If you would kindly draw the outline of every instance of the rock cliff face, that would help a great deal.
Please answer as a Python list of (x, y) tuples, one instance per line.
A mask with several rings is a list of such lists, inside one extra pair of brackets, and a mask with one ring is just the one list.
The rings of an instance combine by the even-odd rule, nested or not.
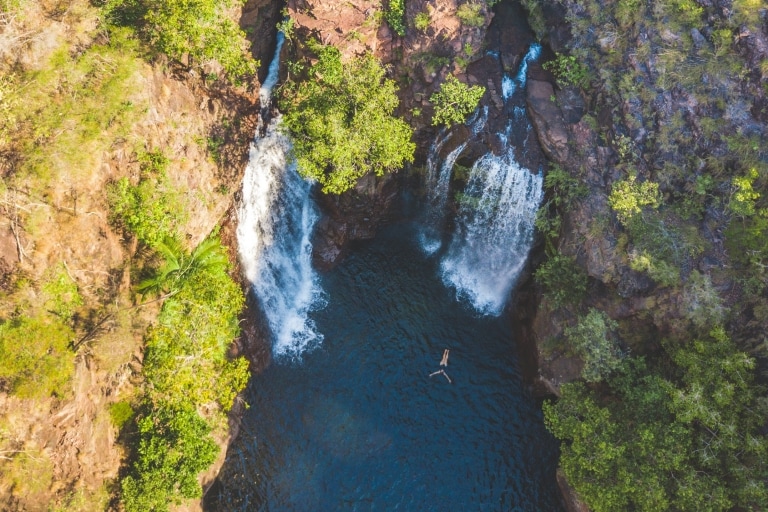
[[(764, 166), (766, 155), (757, 142), (767, 140), (765, 70), (756, 63), (765, 57), (767, 34), (764, 14), (760, 23), (743, 22), (737, 29), (719, 33), (730, 8), (717, 2), (700, 2), (702, 16), (690, 21), (696, 28), (656, 21), (656, 13), (637, 13), (631, 20), (619, 19), (595, 29), (583, 4), (529, 1), (541, 37), (557, 51), (571, 50), (590, 70), (590, 84), (582, 89), (563, 83), (554, 87), (549, 83), (531, 80), (528, 86), (528, 108), (540, 142), (549, 159), (587, 187), (587, 194), (560, 212), (563, 224), (554, 251), (573, 258), (588, 276), (588, 289), (582, 307), (597, 307), (618, 321), (625, 350), (640, 354), (657, 351), (662, 337), (683, 337), (697, 329), (692, 279), (710, 279), (718, 301), (735, 315), (730, 327), (747, 348), (756, 341), (741, 330), (740, 321), (749, 321), (754, 303), (732, 271), (733, 259), (725, 244), (731, 176)], [(556, 395), (562, 383), (577, 379), (582, 363), (554, 340), (562, 339), (562, 328), (575, 322), (576, 314), (567, 308), (555, 308), (529, 280), (521, 294), (534, 304), (519, 309), (520, 337), (537, 348), (542, 385)], [(650, 250), (650, 241), (622, 226), (608, 202), (613, 185), (631, 175), (659, 184), (663, 206), (647, 218), (663, 227), (653, 236), (664, 242)], [(664, 259), (674, 269), (672, 277), (660, 275), (660, 270), (638, 264), (638, 253), (654, 252), (657, 262)], [(596, 0), (588, 8), (609, 10), (608, 5)], [(564, 31), (563, 8), (572, 24)], [(730, 67), (721, 58), (729, 54)], [(676, 75), (675, 66), (686, 70)]]
[[(105, 508), (125, 455), (109, 410), (117, 402), (130, 402), (136, 394), (142, 365), (141, 339), (147, 326), (157, 314), (158, 302), (135, 309), (132, 298), (131, 260), (143, 257), (111, 222), (106, 197), (107, 184), (122, 177), (137, 179), (140, 173), (135, 148), (160, 149), (168, 159), (168, 181), (178, 191), (188, 216), (180, 229), (190, 246), (197, 244), (219, 223), (233, 200), (226, 190), (236, 190), (255, 125), (254, 98), (234, 91), (207, 86), (193, 71), (148, 65), (138, 60), (126, 81), (123, 100), (138, 112), (127, 131), (109, 140), (104, 150), (81, 146), (77, 165), (58, 176), (53, 171), (47, 185), (17, 179), (18, 163), (13, 145), (0, 144), (0, 305), (3, 320), (14, 314), (9, 308), (40, 300), (35, 285), (45, 280), (51, 268), (61, 266), (78, 290), (83, 305), (77, 309), (74, 374), (62, 397), (39, 399), (20, 398), (8, 393), (5, 380), (0, 383), (0, 510), (96, 510)], [(45, 70), (53, 55), (77, 55), (105, 42), (98, 29), (98, 11), (87, 2), (75, 0), (60, 2), (23, 2), (23, 15), (4, 17), (0, 29), (0, 77)], [(66, 101), (67, 83), (50, 99), (51, 103)], [(103, 66), (115, 66), (115, 58), (109, 55), (100, 61)], [(208, 140), (217, 142), (215, 159)], [(29, 286), (26, 298), (16, 295)], [(25, 86), (38, 95), (33, 82)], [(55, 144), (45, 145), (53, 152)]]

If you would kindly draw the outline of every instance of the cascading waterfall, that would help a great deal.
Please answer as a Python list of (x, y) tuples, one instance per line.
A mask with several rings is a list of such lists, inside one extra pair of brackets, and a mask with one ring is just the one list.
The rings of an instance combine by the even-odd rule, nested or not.
[[(312, 245), (309, 239), (319, 215), (310, 196), (311, 184), (303, 180), (287, 157), (290, 150), (289, 140), (277, 129), (280, 119), (278, 115), (269, 123), (263, 135), (257, 135), (251, 147), (242, 187), (242, 198), (239, 206), (237, 236), (242, 266), (262, 309), (273, 337), (273, 356), (278, 357), (297, 357), (323, 340), (318, 332), (307, 313), (324, 305), (323, 295), (318, 283), (318, 277), (311, 265)], [(279, 32), (277, 48), (266, 79), (260, 92), (263, 114), (269, 107), (271, 91), (277, 81), (280, 54), (283, 38)]]
[[(519, 133), (527, 134), (531, 127), (523, 109), (512, 109), (515, 113), (503, 133), (498, 134), (503, 149), (498, 155), (490, 152), (478, 159), (473, 165), (466, 187), (461, 196), (455, 231), (441, 261), (442, 278), (446, 285), (455, 288), (458, 296), (469, 301), (478, 312), (490, 315), (500, 314), (516, 280), (525, 263), (533, 238), (535, 216), (543, 194), (542, 188), (543, 180), (541, 173), (535, 174), (520, 165), (515, 156), (514, 134)], [(517, 91), (524, 90), (528, 64), (538, 58), (542, 47), (534, 43), (526, 54), (515, 77), (503, 77), (503, 96), (505, 104), (511, 102)]]
[[(427, 196), (428, 204), (427, 213), (420, 236), (421, 247), (427, 255), (433, 254), (439, 250), (442, 244), (441, 235), (446, 214), (446, 207), (452, 170), (456, 161), (471, 140), (467, 139), (453, 150), (449, 154), (440, 165), (439, 154), (446, 143), (450, 140), (451, 132), (442, 131), (430, 149), (427, 160)], [(488, 116), (488, 107), (486, 106), (476, 111), (466, 124), (470, 129), (474, 138), (484, 129)]]

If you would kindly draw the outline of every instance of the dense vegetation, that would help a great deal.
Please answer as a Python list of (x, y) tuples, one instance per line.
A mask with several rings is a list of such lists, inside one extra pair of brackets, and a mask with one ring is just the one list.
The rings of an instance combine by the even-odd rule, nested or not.
[(384, 78), (385, 70), (372, 55), (358, 57), (343, 63), (338, 48), (309, 42), (310, 49), (317, 54), (318, 61), (307, 68), (305, 79), (285, 85), (280, 105), (284, 112), (283, 122), (292, 139), (294, 154), (300, 174), (320, 183), (324, 192), (339, 194), (354, 187), (359, 178), (370, 172), (379, 176), (399, 169), (407, 162), (412, 162), (415, 146), (411, 139), (412, 132), (408, 124), (392, 115), (398, 103), (394, 81)]
[[(241, 288), (231, 277), (227, 254), (215, 233), (190, 251), (180, 240), (192, 208), (190, 187), (179, 177), (179, 156), (151, 144), (140, 135), (145, 127), (164, 119), (154, 104), (149, 124), (147, 99), (158, 100), (141, 84), (151, 72), (144, 59), (159, 53), (200, 66), (216, 60), (230, 78), (244, 77), (256, 70), (241, 31), (224, 13), (230, 2), (109, 1), (97, 8), (81, 0), (63, 1), (53, 7), (24, 1), (0, 3), (4, 43), (17, 45), (20, 62), (0, 77), (0, 215), (9, 223), (20, 261), (13, 269), (0, 257), (0, 388), (22, 407), (44, 418), (42, 409), (78, 411), (72, 398), (87, 402), (89, 418), (77, 419), (113, 442), (110, 423), (121, 430), (129, 450), (129, 467), (121, 484), (94, 490), (90, 484), (71, 492), (54, 483), (55, 450), (38, 448), (36, 438), (19, 435), (15, 419), (0, 418), (0, 505), (58, 510), (103, 510), (119, 492), (127, 511), (165, 510), (182, 499), (201, 496), (198, 474), (212, 463), (220, 449), (215, 441), (226, 426), (226, 414), (249, 376), (246, 360), (227, 356), (231, 343), (239, 333), (238, 319), (244, 300)], [(131, 364), (143, 338), (142, 376)], [(39, 34), (49, 28), (47, 16), (67, 27), (67, 31)], [(175, 126), (156, 129), (163, 142), (175, 136)], [(48, 444), (57, 425), (40, 425)], [(210, 201), (212, 193), (197, 190), (196, 201)], [(196, 144), (197, 133), (183, 134), (185, 144)], [(91, 396), (105, 391), (87, 385), (109, 387), (109, 397)], [(96, 473), (77, 478), (102, 480)], [(166, 77), (154, 76), (166, 88)], [(139, 288), (124, 285), (141, 280)], [(91, 441), (102, 449), (102, 438)]]
[(138, 450), (130, 474), (122, 481), (123, 499), (127, 511), (163, 511), (185, 498), (198, 498), (203, 494), (196, 476), (215, 460), (219, 450), (210, 433), (224, 421), (236, 395), (246, 384), (249, 375), (247, 362), (243, 357), (232, 360), (226, 356), (231, 342), (239, 333), (238, 316), (245, 300), (240, 287), (227, 275), (228, 259), (216, 237), (205, 240), (191, 255), (186, 255), (181, 247), (168, 242), (163, 248), (165, 263), (144, 288), (164, 291), (170, 296), (163, 305), (157, 324), (147, 334), (144, 368), (145, 382), (145, 399), (140, 409)]
[[(580, 92), (589, 105), (581, 122), (583, 130), (595, 132), (593, 143), (611, 152), (598, 171), (587, 166), (593, 147), (571, 147), (571, 159), (552, 167), (546, 181), (548, 199), (536, 223), (544, 237), (547, 257), (535, 275), (546, 305), (559, 321), (559, 335), (546, 348), (582, 360), (581, 380), (560, 386), (561, 397), (544, 405), (546, 424), (561, 442), (561, 468), (591, 510), (765, 510), (768, 506), (768, 469), (766, 465), (766, 355), (764, 336), (768, 275), (765, 270), (768, 154), (759, 134), (765, 131), (765, 61), (755, 61), (749, 32), (764, 30), (757, 4), (735, 1), (730, 12), (700, 1), (662, 1), (646, 5), (630, 0), (613, 1), (560, 2), (573, 35), (565, 52), (544, 66), (553, 73), (560, 89)], [(543, 14), (553, 8), (547, 1), (525, 0), (536, 32), (547, 38), (550, 22)], [(593, 251), (605, 251), (600, 261)]]
[(232, 7), (237, 4), (236, 0), (106, 0), (103, 9), (106, 17), (113, 23), (138, 28), (152, 51), (166, 54), (170, 58), (180, 61), (187, 56), (200, 66), (211, 61), (217, 61), (229, 77), (234, 79), (253, 74), (258, 66), (248, 51), (249, 44), (245, 38), (245, 34), (226, 13)]

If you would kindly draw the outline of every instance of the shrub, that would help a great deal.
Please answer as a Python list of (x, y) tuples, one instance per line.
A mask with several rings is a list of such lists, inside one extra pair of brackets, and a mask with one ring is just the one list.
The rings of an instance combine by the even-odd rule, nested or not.
[(405, 13), (405, 0), (388, 0), (388, 4), (384, 14), (385, 19), (394, 32), (400, 36), (405, 36), (406, 32), (406, 28), (404, 19)]
[(461, 82), (450, 74), (441, 85), (439, 90), (431, 95), (430, 100), (434, 107), (434, 112), (431, 125), (436, 126), (442, 124), (449, 127), (455, 124), (465, 122), (467, 118), (477, 107), (486, 89), (481, 86), (469, 86)]
[(255, 73), (259, 63), (253, 59), (248, 50), (250, 44), (245, 37), (245, 33), (227, 16), (226, 11), (235, 4), (235, 0), (108, 0), (104, 8), (106, 17), (114, 23), (134, 25), (143, 24), (143, 33), (154, 49), (168, 55), (171, 59), (180, 60), (186, 55), (202, 63), (212, 60), (219, 62), (229, 77), (234, 79)]
[[(238, 316), (244, 304), (242, 290), (227, 273), (226, 254), (217, 236), (208, 238), (192, 255), (177, 255), (176, 259), (185, 262), (173, 279), (175, 292), (164, 303), (156, 324), (147, 334), (144, 362), (145, 394), (141, 417), (138, 421), (139, 433), (137, 457), (129, 473), (122, 481), (122, 498), (127, 512), (168, 511), (169, 505), (203, 494), (196, 476), (214, 461), (219, 450), (211, 435), (214, 426), (222, 423), (224, 413), (230, 409), (238, 392), (243, 389), (249, 376), (248, 363), (244, 358), (230, 359), (227, 355), (230, 344), (239, 333)], [(206, 411), (206, 419), (197, 411)]]
[(565, 329), (564, 334), (570, 345), (584, 361), (584, 367), (582, 371), (582, 377), (588, 382), (595, 382), (603, 380), (620, 366), (622, 358), (622, 353), (618, 345), (614, 332), (618, 327), (617, 323), (608, 317), (605, 313), (591, 307), (587, 316), (580, 318), (576, 326)]
[(543, 67), (554, 74), (558, 84), (562, 88), (571, 85), (584, 89), (589, 85), (589, 72), (587, 66), (577, 60), (576, 56), (570, 55), (557, 54), (557, 56), (554, 60), (544, 63)]
[(111, 421), (118, 430), (134, 416), (134, 410), (130, 403), (126, 401), (121, 401), (110, 404), (108, 409)]
[(420, 12), (415, 15), (414, 20), (414, 27), (418, 30), (422, 32), (426, 32), (430, 25), (431, 21), (431, 15), (427, 12)]
[(411, 140), (412, 130), (403, 120), (392, 116), (398, 102), (394, 81), (385, 78), (385, 70), (372, 55), (357, 57), (342, 65), (340, 52), (336, 48), (315, 43), (310, 46), (318, 54), (319, 60), (310, 67), (307, 79), (297, 83), (288, 83), (280, 104), (284, 111), (283, 122), (293, 141), (293, 153), (300, 175), (320, 182), (325, 193), (340, 194), (354, 187), (358, 179), (372, 171), (378, 176), (397, 170), (407, 162), (412, 162), (415, 146)]
[(625, 180), (619, 181), (613, 185), (609, 199), (610, 205), (616, 214), (621, 223), (626, 225), (633, 216), (640, 213), (643, 207), (649, 206), (656, 209), (659, 206), (661, 198), (660, 197), (658, 184), (651, 182), (644, 182), (640, 183), (636, 182), (636, 177), (633, 175)]
[(138, 421), (139, 429), (138, 457), (132, 473), (122, 480), (122, 498), (127, 512), (167, 512), (172, 504), (180, 504), (183, 499), (200, 498), (203, 493), (197, 479), (198, 473), (207, 468), (214, 462), (218, 453), (218, 447), (210, 435), (211, 427), (198, 414), (193, 408), (168, 408), (162, 407)]
[(175, 236), (178, 227), (185, 221), (186, 213), (179, 194), (170, 183), (165, 172), (168, 160), (161, 152), (140, 152), (138, 156), (141, 170), (141, 176), (137, 184), (133, 185), (128, 178), (124, 177), (109, 185), (107, 189), (107, 197), (110, 208), (110, 216), (112, 221), (134, 235), (144, 243), (150, 246), (156, 246), (167, 238)]
[(587, 276), (583, 269), (577, 264), (573, 258), (559, 254), (555, 254), (549, 257), (535, 272), (534, 276), (536, 281), (544, 290), (544, 297), (556, 308), (568, 305), (576, 305), (583, 299), (586, 293), (587, 281)]
[(471, 1), (459, 6), (457, 10), (456, 15), (464, 25), (472, 27), (482, 27), (485, 23), (485, 17), (482, 12), (482, 4)]
[(543, 405), (546, 427), (562, 442), (560, 463), (569, 481), (592, 511), (601, 512), (620, 510), (656, 511), (665, 510), (766, 510), (768, 503), (765, 456), (768, 446), (763, 426), (767, 411), (761, 388), (754, 386), (754, 360), (736, 349), (723, 330), (718, 328), (702, 339), (693, 340), (680, 347), (667, 344), (664, 365), (668, 370), (663, 374), (650, 371), (642, 359), (628, 360), (602, 390), (604, 397), (580, 383), (563, 385), (559, 402)]

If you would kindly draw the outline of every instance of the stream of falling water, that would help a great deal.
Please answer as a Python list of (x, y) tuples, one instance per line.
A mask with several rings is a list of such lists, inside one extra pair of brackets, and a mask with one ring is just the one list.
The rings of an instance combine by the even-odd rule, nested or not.
[[(310, 195), (311, 184), (299, 177), (294, 163), (289, 161), (290, 144), (288, 138), (277, 129), (280, 119), (278, 115), (271, 121), (262, 135), (257, 135), (250, 148), (249, 160), (243, 180), (241, 201), (239, 206), (237, 235), (241, 264), (257, 298), (272, 335), (273, 356), (296, 358), (319, 344), (323, 338), (307, 314), (325, 305), (322, 290), (318, 283), (318, 277), (311, 264), (312, 246), (310, 237), (319, 215)], [(272, 87), (276, 84), (279, 68), (279, 57), (283, 39), (280, 33), (276, 52), (260, 94), (263, 116), (268, 111)]]
[[(502, 149), (496, 154), (489, 151), (473, 164), (465, 189), (459, 196), (459, 210), (456, 217), (455, 228), (441, 257), (440, 271), (445, 284), (455, 289), (458, 297), (467, 301), (479, 312), (490, 315), (500, 314), (524, 265), (533, 239), (535, 215), (542, 197), (542, 173), (533, 173), (519, 164), (515, 155), (524, 145), (531, 126), (523, 108), (515, 107), (504, 133), (498, 134)], [(440, 236), (435, 234), (445, 222), (447, 200), (452, 169), (466, 143), (457, 147), (441, 163), (437, 157), (447, 137), (443, 134), (431, 148), (427, 184), (429, 201), (428, 226), (435, 227), (420, 239), (426, 254), (433, 254), (441, 248)], [(536, 60), (542, 48), (534, 42), (523, 59), (514, 77), (504, 76), (502, 89), (505, 106), (517, 100), (516, 93), (524, 91), (528, 64)], [(472, 119), (467, 123), (476, 135), (479, 131), (476, 119)]]

